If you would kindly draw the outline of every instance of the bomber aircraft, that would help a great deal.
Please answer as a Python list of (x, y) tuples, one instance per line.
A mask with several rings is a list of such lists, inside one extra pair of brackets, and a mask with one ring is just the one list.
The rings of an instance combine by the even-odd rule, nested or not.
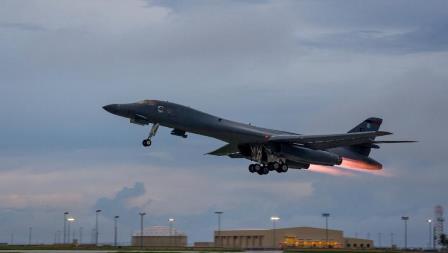
[(378, 144), (414, 142), (415, 141), (376, 141), (376, 137), (388, 135), (393, 133), (378, 130), (382, 122), (380, 118), (372, 117), (367, 119), (346, 133), (339, 134), (305, 135), (289, 132), (258, 127), (225, 119), (193, 109), (189, 107), (167, 101), (151, 100), (145, 100), (134, 103), (120, 104), (110, 104), (102, 108), (113, 114), (130, 119), (131, 123), (142, 125), (152, 124), (148, 137), (142, 141), (143, 146), (147, 147), (151, 146), (151, 140), (155, 135), (160, 125), (173, 129), (170, 134), (187, 138), (187, 132), (211, 137), (226, 142), (227, 144), (207, 154), (219, 156), (228, 156), (232, 158), (245, 158), (254, 162), (247, 167), (251, 173), (257, 173), (262, 176), (272, 171), (282, 173), (287, 172), (288, 168), (297, 169), (307, 169), (312, 165), (319, 165), (332, 166), (339, 165), (344, 161), (355, 163), (362, 169), (373, 170), (382, 170), (382, 164), (369, 157), (371, 149), (379, 149)]

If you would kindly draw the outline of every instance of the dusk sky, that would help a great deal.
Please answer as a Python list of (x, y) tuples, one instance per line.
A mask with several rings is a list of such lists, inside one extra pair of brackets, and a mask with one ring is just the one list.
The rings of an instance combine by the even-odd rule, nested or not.
[[(438, 203), (448, 208), (447, 124), (448, 76), (448, 1), (389, 0), (361, 1), (197, 1), (85, 0), (0, 0), (0, 207), (0, 242), (10, 242), (12, 233), (17, 244), (28, 241), (28, 227), (33, 226), (33, 242), (53, 242), (55, 231), (63, 229), (63, 211), (69, 211), (77, 219), (72, 228), (84, 227), (83, 242), (90, 242), (96, 209), (104, 210), (100, 217), (100, 242), (113, 242), (113, 216), (120, 215), (120, 243), (129, 243), (131, 233), (139, 229), (138, 211), (146, 211), (145, 226), (168, 225), (167, 218), (176, 217), (176, 227), (189, 235), (189, 243), (211, 240), (217, 221), (214, 211), (223, 211), (223, 228), (271, 228), (270, 215), (279, 215), (279, 227), (306, 226), (323, 227), (322, 211), (331, 213), (330, 228), (344, 230), (346, 236), (370, 237), (378, 242), (378, 233), (382, 233), (382, 246), (390, 245), (390, 232), (395, 234), (395, 243), (403, 245), (403, 215), (409, 216), (409, 247), (427, 246), (427, 219), (433, 216), (433, 208)], [(384, 118), (382, 129), (395, 134), (382, 139), (404, 139), (419, 140), (414, 144), (390, 144), (372, 152), (372, 157), (384, 164), (384, 170), (376, 174), (338, 168), (323, 170), (291, 170), (286, 173), (261, 176), (247, 172), (249, 161), (203, 155), (223, 145), (220, 141), (191, 134), (185, 139), (170, 135), (170, 129), (161, 128), (150, 149), (143, 148), (140, 143), (148, 134), (149, 128), (132, 124), (103, 110), (105, 104), (133, 102), (144, 99), (158, 99), (179, 103), (226, 118), (265, 127), (307, 134), (343, 133), (370, 116)]]

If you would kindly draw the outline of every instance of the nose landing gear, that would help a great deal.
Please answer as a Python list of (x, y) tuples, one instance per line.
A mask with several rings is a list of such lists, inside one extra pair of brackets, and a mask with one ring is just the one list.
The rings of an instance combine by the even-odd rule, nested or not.
[(142, 145), (145, 147), (147, 147), (151, 146), (152, 143), (151, 138), (155, 136), (159, 127), (159, 123), (154, 123), (156, 124), (153, 124), (151, 128), (147, 139), (145, 139), (142, 141)]
[(151, 139), (144, 139), (142, 142), (142, 144), (144, 147), (148, 147), (151, 146), (152, 143)]

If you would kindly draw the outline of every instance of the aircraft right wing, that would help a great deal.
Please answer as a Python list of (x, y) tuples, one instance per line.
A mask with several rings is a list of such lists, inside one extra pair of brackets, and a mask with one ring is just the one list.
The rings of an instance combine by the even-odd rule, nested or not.
[(308, 147), (314, 148), (318, 148), (322, 149), (331, 148), (342, 146), (347, 146), (360, 144), (365, 143), (372, 143), (374, 137), (388, 135), (393, 133), (382, 131), (367, 131), (365, 132), (358, 132), (341, 134), (319, 135), (274, 135), (268, 138), (268, 141), (273, 142), (284, 142), (291, 143), (302, 144)]
[(372, 143), (377, 144), (383, 144), (398, 143), (414, 143), (418, 141), (413, 141), (405, 140), (403, 141), (372, 141)]

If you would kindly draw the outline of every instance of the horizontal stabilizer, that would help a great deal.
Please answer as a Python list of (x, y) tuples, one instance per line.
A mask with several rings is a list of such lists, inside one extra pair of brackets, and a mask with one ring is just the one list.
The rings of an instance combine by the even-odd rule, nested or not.
[(372, 143), (378, 144), (382, 144), (397, 143), (414, 143), (418, 141), (374, 141)]
[(228, 155), (235, 154), (239, 152), (238, 146), (235, 144), (227, 144), (207, 154), (211, 155), (222, 156)]

